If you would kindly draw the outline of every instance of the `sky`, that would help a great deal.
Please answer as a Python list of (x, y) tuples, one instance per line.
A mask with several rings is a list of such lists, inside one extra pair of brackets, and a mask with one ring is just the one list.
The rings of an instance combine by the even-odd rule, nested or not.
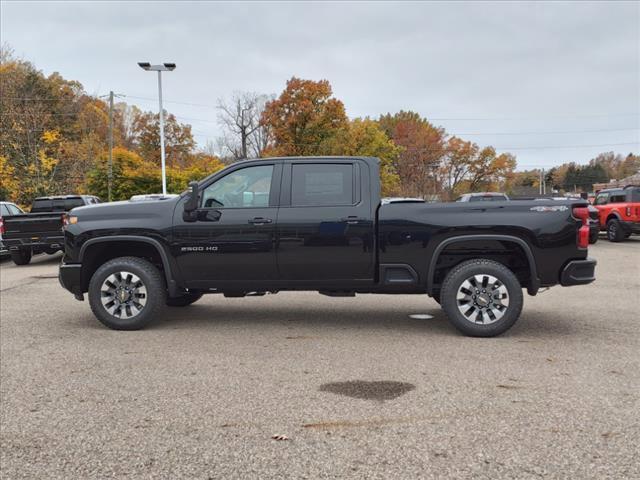
[(176, 62), (176, 70), (162, 76), (165, 108), (190, 125), (200, 146), (221, 136), (215, 106), (219, 98), (229, 98), (235, 90), (279, 95), (290, 77), (330, 81), (335, 96), (344, 102), (348, 117), (377, 116), (402, 109), (416, 111), (451, 134), (516, 155), (519, 169), (549, 167), (569, 161), (585, 163), (601, 152), (640, 152), (640, 2), (405, 2), (232, 2), (22, 2), (1, 0), (0, 37), (21, 57), (32, 62), (46, 74), (58, 72), (65, 78), (80, 81), (89, 94), (105, 95), (111, 90), (144, 109), (157, 111), (157, 81), (155, 74), (141, 70), (136, 62)]

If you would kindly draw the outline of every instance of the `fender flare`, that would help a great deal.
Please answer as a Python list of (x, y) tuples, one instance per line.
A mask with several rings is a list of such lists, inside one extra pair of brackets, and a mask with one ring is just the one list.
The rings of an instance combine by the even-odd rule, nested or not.
[(80, 250), (78, 260), (81, 264), (88, 248), (93, 245), (110, 242), (121, 241), (125, 241), (142, 243), (146, 243), (152, 245), (156, 249), (159, 254), (161, 259), (169, 293), (171, 296), (175, 296), (178, 291), (177, 283), (174, 277), (167, 253), (160, 242), (155, 239), (147, 237), (130, 235), (118, 235), (114, 236), (93, 238), (87, 241), (83, 244)]
[(611, 210), (607, 215), (605, 225), (606, 226), (610, 219), (611, 221), (612, 217), (614, 217), (618, 220), (622, 220), (622, 217), (620, 213), (616, 210)]
[(508, 235), (480, 235), (472, 235), (456, 236), (448, 238), (439, 243), (434, 250), (431, 261), (429, 265), (427, 276), (427, 291), (430, 295), (433, 290), (433, 283), (437, 261), (440, 255), (445, 248), (452, 244), (466, 241), (483, 240), (491, 240), (506, 241), (518, 244), (523, 250), (527, 258), (530, 271), (530, 283), (527, 290), (530, 295), (535, 295), (539, 289), (540, 283), (537, 273), (537, 269), (534, 257), (531, 248), (527, 242), (521, 238)]

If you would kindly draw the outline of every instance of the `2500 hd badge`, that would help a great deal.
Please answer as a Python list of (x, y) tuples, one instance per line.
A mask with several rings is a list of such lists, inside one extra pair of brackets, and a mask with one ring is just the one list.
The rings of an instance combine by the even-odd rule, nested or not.
[(186, 247), (181, 247), (180, 251), (183, 252), (214, 252), (218, 251), (218, 247), (216, 246), (184, 246)]

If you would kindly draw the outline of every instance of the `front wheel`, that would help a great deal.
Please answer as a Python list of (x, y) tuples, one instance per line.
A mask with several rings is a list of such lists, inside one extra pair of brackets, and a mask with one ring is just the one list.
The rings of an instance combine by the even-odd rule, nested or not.
[(623, 241), (625, 237), (624, 234), (625, 233), (620, 223), (617, 219), (612, 219), (607, 222), (607, 237), (609, 241), (614, 242), (619, 242)]
[(30, 248), (22, 248), (18, 250), (11, 251), (11, 257), (13, 261), (16, 265), (25, 265), (30, 263), (32, 256), (32, 252)]
[(99, 321), (109, 328), (117, 330), (137, 330), (142, 328), (159, 315), (166, 302), (166, 288), (164, 279), (160, 271), (151, 263), (143, 259), (135, 257), (120, 257), (108, 261), (96, 270), (90, 280), (88, 296), (92, 311)]
[(513, 326), (520, 316), (523, 304), (522, 287), (513, 272), (502, 264), (488, 259), (474, 259), (462, 263), (453, 268), (446, 276), (442, 285), (441, 294), (442, 306), (448, 318), (455, 327), (465, 335), (480, 337), (491, 337), (501, 334)]

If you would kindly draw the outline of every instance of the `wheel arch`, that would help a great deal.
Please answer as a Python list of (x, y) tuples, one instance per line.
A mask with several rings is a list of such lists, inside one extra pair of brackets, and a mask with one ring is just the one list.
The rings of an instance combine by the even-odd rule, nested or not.
[[(521, 238), (514, 236), (506, 235), (480, 234), (478, 235), (472, 235), (456, 236), (445, 239), (438, 244), (435, 248), (427, 272), (427, 291), (430, 295), (434, 293), (435, 280), (438, 263), (440, 257), (446, 248), (456, 244), (470, 242), (496, 241), (517, 246), (524, 254), (528, 270), (528, 281), (527, 290), (530, 295), (535, 295), (539, 289), (540, 283), (537, 272), (537, 268), (532, 250), (528, 243)], [(466, 259), (462, 259), (459, 263)]]
[(605, 227), (608, 223), (608, 222), (614, 219), (617, 220), (621, 220), (621, 218), (622, 218), (620, 214), (617, 210), (613, 210), (609, 212), (606, 218)]
[[(82, 265), (82, 291), (87, 291), (89, 280), (97, 268), (106, 261), (119, 256), (135, 256), (143, 258), (148, 258), (154, 263), (160, 264), (170, 295), (175, 295), (178, 290), (173, 269), (167, 253), (160, 242), (153, 238), (129, 235), (120, 235), (103, 238), (96, 238), (86, 241), (82, 246), (79, 253), (79, 261)], [(118, 252), (114, 255), (115, 247), (131, 247), (130, 251), (123, 255)]]

